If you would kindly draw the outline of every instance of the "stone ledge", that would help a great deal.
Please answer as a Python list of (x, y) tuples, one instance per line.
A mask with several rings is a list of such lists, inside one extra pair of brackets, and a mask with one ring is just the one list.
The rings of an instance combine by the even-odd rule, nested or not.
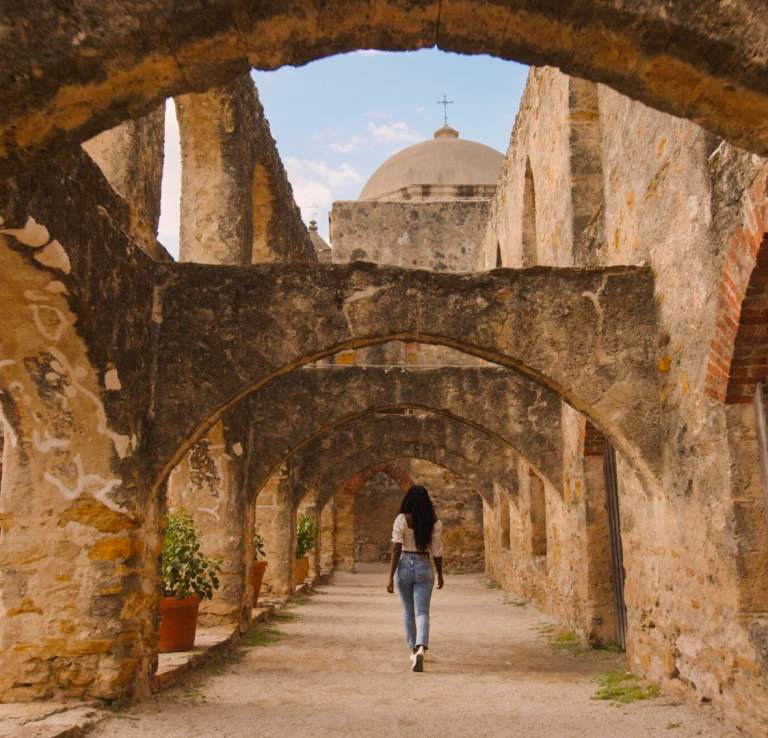
[(0, 705), (0, 738), (78, 738), (85, 735), (94, 727), (109, 716), (108, 712), (90, 703), (76, 703), (70, 704), (45, 702), (47, 703), (16, 703)]
[[(214, 627), (199, 627), (197, 631), (195, 648), (190, 651), (160, 654), (158, 658), (158, 668), (153, 679), (156, 689), (163, 689), (179, 682), (184, 675), (216, 656), (227, 653), (239, 640), (239, 633), (236, 626), (216, 626)], [(253, 608), (252, 622), (260, 622), (266, 620), (277, 608), (273, 605), (268, 603), (265, 607)]]

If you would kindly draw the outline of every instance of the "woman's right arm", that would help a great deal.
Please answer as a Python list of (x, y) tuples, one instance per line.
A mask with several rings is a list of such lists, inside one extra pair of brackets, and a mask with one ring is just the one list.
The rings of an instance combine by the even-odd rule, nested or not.
[(402, 543), (394, 542), (392, 544), (390, 572), (387, 587), (387, 592), (392, 593), (394, 592), (394, 577), (402, 551)]

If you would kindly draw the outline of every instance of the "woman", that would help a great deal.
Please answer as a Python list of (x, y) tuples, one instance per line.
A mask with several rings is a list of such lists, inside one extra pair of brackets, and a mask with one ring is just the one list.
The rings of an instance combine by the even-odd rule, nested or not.
[(429, 630), (429, 610), (434, 581), (434, 575), (430, 561), (430, 551), (435, 562), (438, 589), (443, 588), (442, 558), (443, 552), (441, 537), (442, 526), (436, 517), (431, 500), (425, 487), (416, 484), (408, 490), (401, 505), (400, 513), (395, 519), (393, 527), (391, 564), (387, 592), (393, 593), (395, 580), (402, 602), (407, 646), (410, 652), (411, 667), (413, 672), (422, 672), (425, 652), (428, 648)]

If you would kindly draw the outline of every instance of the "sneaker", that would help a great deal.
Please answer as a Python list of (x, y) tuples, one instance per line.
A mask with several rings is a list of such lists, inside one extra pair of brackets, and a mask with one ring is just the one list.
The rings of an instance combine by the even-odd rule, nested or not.
[(411, 658), (412, 664), (412, 672), (423, 672), (424, 651), (423, 648), (419, 648), (417, 652), (413, 654)]

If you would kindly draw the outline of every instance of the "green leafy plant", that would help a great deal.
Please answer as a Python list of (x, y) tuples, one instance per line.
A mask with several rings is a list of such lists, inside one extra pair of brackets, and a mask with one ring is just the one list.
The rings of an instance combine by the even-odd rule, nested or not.
[(195, 594), (202, 599), (210, 599), (219, 585), (219, 576), (222, 566), (222, 559), (207, 557), (202, 553), (195, 522), (189, 514), (183, 510), (178, 512), (172, 512), (167, 515), (162, 558), (163, 595), (167, 597), (186, 598)]
[(318, 533), (318, 528), (312, 516), (307, 513), (303, 513), (299, 518), (297, 524), (296, 559), (301, 559), (313, 548), (316, 542)]
[(254, 533), (253, 540), (254, 560), (260, 560), (265, 558), (265, 542), (263, 537), (259, 533)]

